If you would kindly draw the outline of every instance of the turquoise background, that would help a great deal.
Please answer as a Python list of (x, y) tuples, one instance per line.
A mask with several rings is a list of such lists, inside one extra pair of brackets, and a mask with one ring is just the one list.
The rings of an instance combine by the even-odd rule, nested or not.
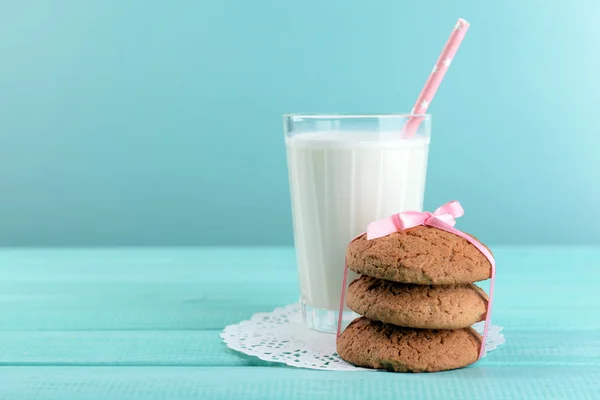
[(430, 210), (449, 199), (460, 199), (467, 211), (458, 226), (493, 244), (600, 243), (600, 233), (596, 226), (600, 171), (598, 115), (600, 81), (595, 77), (600, 66), (600, 9), (595, 1), (472, 0), (440, 1), (347, 0), (161, 1), (0, 1), (0, 245), (222, 245), (292, 244), (292, 233), (281, 117), (284, 112), (401, 112), (410, 110), (458, 16), (467, 19), (472, 26), (432, 105), (433, 131), (425, 206)]

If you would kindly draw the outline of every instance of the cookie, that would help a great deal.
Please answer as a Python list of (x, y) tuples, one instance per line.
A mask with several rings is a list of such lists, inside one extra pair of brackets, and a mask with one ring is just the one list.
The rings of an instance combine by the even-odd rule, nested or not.
[(465, 328), (485, 319), (488, 299), (484, 291), (471, 283), (450, 285), (435, 285), (437, 286), (408, 284), (382, 280), (366, 276), (361, 276), (350, 284), (346, 297), (346, 305), (354, 311), (370, 319), (410, 328), (451, 329)]
[(453, 234), (436, 228), (424, 226), (418, 226), (412, 228), (396, 232), (381, 238), (369, 240), (363, 235), (350, 243), (347, 252), (347, 261), (349, 269), (357, 273), (377, 278), (399, 282), (429, 285), (430, 284), (446, 284), (469, 283), (485, 280), (491, 277), (491, 265), (488, 259), (472, 244), (462, 237)]
[(354, 365), (378, 369), (384, 369), (397, 372), (433, 372), (461, 368), (473, 363), (477, 360), (482, 337), (471, 328), (466, 328), (454, 330), (435, 330), (406, 328), (371, 320), (362, 317), (352, 321), (337, 340), (337, 353), (341, 358)]

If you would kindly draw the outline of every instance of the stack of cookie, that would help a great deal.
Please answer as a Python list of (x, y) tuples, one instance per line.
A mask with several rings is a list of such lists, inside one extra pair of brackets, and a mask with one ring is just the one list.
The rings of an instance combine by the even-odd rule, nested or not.
[(472, 283), (491, 278), (491, 264), (479, 250), (465, 239), (451, 233), (431, 227), (418, 226), (368, 241), (365, 234), (350, 244), (347, 253), (348, 269), (362, 275), (349, 285), (346, 297), (347, 306), (362, 316), (351, 323), (338, 338), (337, 347), (339, 356), (354, 365), (402, 372), (432, 372), (463, 367), (477, 361), (482, 337), (470, 326), (485, 319), (488, 300), (487, 294)]

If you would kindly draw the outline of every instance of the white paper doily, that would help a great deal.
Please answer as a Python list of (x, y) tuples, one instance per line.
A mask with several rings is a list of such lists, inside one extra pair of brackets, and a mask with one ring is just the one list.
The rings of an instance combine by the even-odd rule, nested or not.
[[(243, 321), (237, 324), (226, 326), (220, 336), (229, 348), (268, 361), (282, 363), (296, 367), (324, 370), (351, 371), (368, 370), (364, 368), (356, 367), (342, 360), (336, 353), (336, 343), (334, 334), (322, 333), (308, 329), (302, 321), (301, 310), (299, 304), (292, 304), (269, 313), (258, 313), (253, 315), (250, 320)], [(505, 342), (501, 326), (491, 325), (488, 334), (486, 345), (486, 352), (492, 351)], [(483, 330), (483, 322), (473, 325), (480, 334)]]

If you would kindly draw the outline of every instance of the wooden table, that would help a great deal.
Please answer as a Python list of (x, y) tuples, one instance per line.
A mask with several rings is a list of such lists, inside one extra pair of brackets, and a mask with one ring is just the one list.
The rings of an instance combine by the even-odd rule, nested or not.
[(123, 249), (42, 250), (10, 249), (0, 250), (0, 399), (317, 399), (471, 399), (600, 399), (600, 248), (552, 247), (493, 247), (498, 262), (497, 291), (493, 323), (504, 326), (507, 343), (470, 368), (435, 374), (352, 373), (305, 370), (264, 362), (227, 349), (218, 335), (224, 326), (297, 300), (298, 292), (293, 250), (289, 248)]

